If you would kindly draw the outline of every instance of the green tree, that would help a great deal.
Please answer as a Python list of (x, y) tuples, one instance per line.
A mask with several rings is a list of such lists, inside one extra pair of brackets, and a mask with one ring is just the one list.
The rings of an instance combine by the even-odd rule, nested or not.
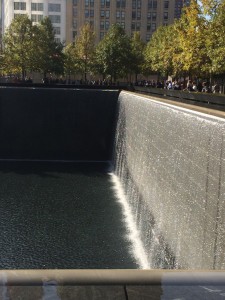
[(7, 29), (3, 38), (3, 49), (4, 47), (3, 53), (5, 70), (8, 72), (13, 72), (20, 73), (23, 79), (25, 78), (26, 72), (35, 68), (35, 58), (34, 60), (35, 54), (35, 26), (33, 26), (31, 21), (27, 15), (20, 15), (15, 18)]
[(75, 41), (75, 47), (74, 56), (76, 56), (75, 65), (76, 63), (76, 69), (80, 71), (84, 75), (84, 79), (86, 82), (87, 78), (87, 73), (90, 73), (92, 69), (93, 64), (93, 60), (95, 52), (95, 34), (92, 29), (89, 23), (86, 23), (80, 30), (80, 32), (78, 36)]
[(97, 45), (95, 61), (96, 61), (96, 68), (105, 78), (108, 74), (115, 83), (118, 78), (124, 77), (128, 73), (130, 69), (131, 59), (131, 53), (132, 53), (130, 40), (126, 34), (123, 28), (116, 24), (112, 25), (102, 41)]
[(179, 49), (180, 50), (177, 54), (175, 59), (178, 63), (182, 61), (183, 66), (183, 70), (192, 76), (201, 74), (208, 73), (210, 69), (210, 59), (207, 53), (206, 40), (208, 34), (207, 25), (208, 27), (208, 22), (204, 16), (199, 5), (196, 1), (192, 1), (189, 7), (185, 8), (181, 18), (176, 24), (175, 31), (178, 37)]
[(64, 70), (65, 74), (69, 76), (69, 82), (70, 80), (71, 74), (75, 74), (79, 69), (77, 67), (77, 56), (76, 49), (74, 43), (69, 43), (64, 49)]
[(35, 55), (36, 63), (36, 70), (42, 72), (45, 78), (48, 72), (49, 73), (62, 74), (64, 65), (63, 43), (55, 41), (55, 33), (50, 19), (47, 17), (42, 20), (40, 24), (37, 25), (35, 40), (36, 51)]
[(174, 33), (174, 29), (173, 24), (169, 26), (162, 26), (157, 29), (153, 34), (151, 39), (148, 43), (145, 52), (145, 69), (149, 69), (158, 73), (164, 76), (172, 75), (174, 73), (173, 66), (173, 57), (176, 50), (176, 44), (177, 46), (176, 39), (177, 38)]
[(135, 80), (137, 83), (138, 79), (138, 73), (139, 75), (142, 71), (144, 62), (144, 52), (146, 45), (142, 40), (140, 34), (140, 32), (134, 32), (134, 33), (131, 39), (132, 60), (131, 63), (131, 73), (132, 71), (135, 75)]
[(221, 74), (225, 72), (225, 42), (223, 34), (225, 30), (225, 2), (222, 2), (218, 7), (209, 23), (208, 34), (206, 37), (207, 53), (211, 60), (211, 69), (212, 73), (217, 74)]

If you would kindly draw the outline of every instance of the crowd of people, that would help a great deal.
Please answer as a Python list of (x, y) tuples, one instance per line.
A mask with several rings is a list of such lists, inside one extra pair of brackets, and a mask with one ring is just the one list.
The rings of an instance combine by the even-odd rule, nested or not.
[(170, 80), (163, 81), (157, 80), (158, 81), (152, 80), (148, 81), (144, 80), (145, 81), (140, 81), (136, 83), (136, 85), (141, 86), (156, 88), (161, 88), (166, 89), (186, 91), (193, 92), (215, 93), (221, 93), (221, 89), (220, 85), (216, 82), (212, 85), (211, 86), (209, 82), (199, 80), (198, 82), (196, 81), (188, 80), (187, 82), (183, 81), (175, 80), (174, 81)]

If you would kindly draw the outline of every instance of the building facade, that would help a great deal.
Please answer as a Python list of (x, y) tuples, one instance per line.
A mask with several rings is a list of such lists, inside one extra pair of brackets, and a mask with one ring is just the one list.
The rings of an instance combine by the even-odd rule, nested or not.
[(28, 14), (34, 23), (40, 22), (43, 17), (49, 16), (52, 21), (55, 31), (57, 40), (68, 43), (73, 41), (78, 34), (81, 27), (86, 23), (90, 23), (96, 34), (96, 44), (102, 39), (111, 25), (117, 23), (121, 25), (130, 37), (134, 31), (139, 31), (143, 40), (147, 42), (149, 41), (153, 33), (159, 26), (171, 24), (176, 18), (180, 18), (182, 8), (184, 4), (188, 5), (190, 0), (0, 0), (2, 3), (2, 29), (3, 33), (10, 24), (13, 18), (19, 14)]
[(9, 26), (14, 17), (15, 17), (19, 14), (27, 14), (31, 20), (35, 23), (40, 22), (46, 15), (51, 19), (56, 35), (56, 40), (61, 41), (66, 41), (66, 0), (22, 0), (18, 1), (8, 0), (2, 0), (2, 30), (4, 34), (5, 29)]
[(67, 14), (66, 12), (67, 25), (66, 38), (68, 42), (74, 40), (79, 31), (80, 27), (87, 22), (91, 24), (96, 34), (96, 42), (99, 42), (104, 36), (111, 25), (117, 23), (123, 27), (128, 35), (132, 35), (133, 31), (140, 31), (143, 41), (149, 41), (153, 32), (161, 25), (167, 25), (173, 23), (175, 16), (175, 0), (67, 0)]

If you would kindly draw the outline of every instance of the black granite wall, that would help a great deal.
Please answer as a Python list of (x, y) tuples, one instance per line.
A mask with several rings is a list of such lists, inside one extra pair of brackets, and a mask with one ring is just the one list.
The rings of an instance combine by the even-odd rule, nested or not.
[(112, 140), (116, 107), (119, 91), (103, 90), (88, 90), (68, 89), (46, 88), (24, 88), (2, 87), (0, 90), (0, 159), (43, 159), (88, 160), (108, 160), (111, 158)]

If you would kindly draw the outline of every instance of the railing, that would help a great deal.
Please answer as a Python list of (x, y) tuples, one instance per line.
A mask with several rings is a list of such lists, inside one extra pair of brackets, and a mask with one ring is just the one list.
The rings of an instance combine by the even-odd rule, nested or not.
[(209, 285), (221, 285), (225, 286), (225, 271), (208, 271), (168, 270), (135, 270), (131, 269), (127, 270), (106, 270), (101, 269), (83, 270), (77, 270), (72, 270), (0, 270), (0, 286), (39, 286), (45, 283), (56, 285), (162, 285)]
[(166, 99), (170, 99), (176, 101), (207, 107), (212, 108), (223, 110), (225, 110), (225, 95), (207, 93), (189, 92), (187, 91), (171, 90), (156, 88), (152, 88), (135, 86), (134, 89), (136, 92), (148, 95), (152, 95), (158, 97)]

